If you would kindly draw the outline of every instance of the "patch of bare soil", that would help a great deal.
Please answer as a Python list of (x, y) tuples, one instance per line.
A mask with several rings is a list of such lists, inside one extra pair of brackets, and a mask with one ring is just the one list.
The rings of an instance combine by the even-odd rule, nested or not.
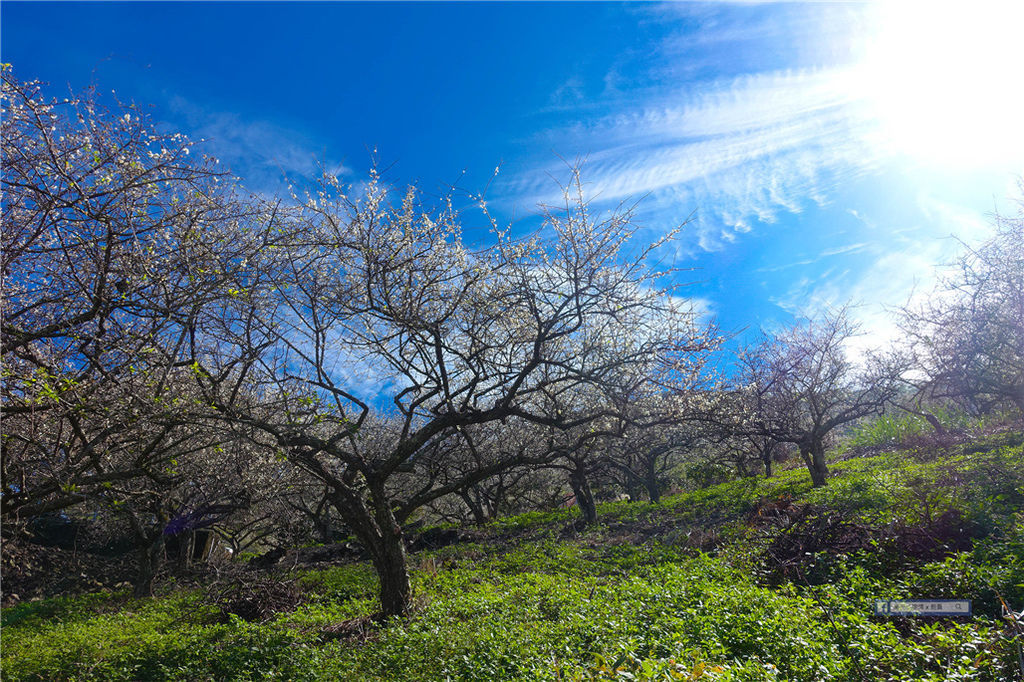
[(379, 636), (376, 622), (372, 616), (363, 616), (331, 625), (323, 629), (320, 633), (320, 640), (325, 641), (340, 641), (359, 644), (375, 641)]
[(73, 550), (31, 543), (19, 538), (5, 538), (0, 549), (0, 573), (2, 580), (2, 605), (7, 608), (20, 602), (67, 594), (77, 594), (106, 588), (125, 587), (130, 583), (136, 571), (135, 561), (129, 556), (110, 557), (79, 550)]

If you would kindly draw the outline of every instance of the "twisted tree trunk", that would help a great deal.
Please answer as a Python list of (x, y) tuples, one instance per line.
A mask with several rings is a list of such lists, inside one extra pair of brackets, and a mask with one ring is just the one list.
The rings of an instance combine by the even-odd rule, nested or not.
[(822, 487), (827, 485), (827, 480), (829, 473), (825, 459), (825, 449), (823, 444), (818, 440), (813, 440), (800, 444), (800, 452), (803, 459), (808, 468), (811, 478), (813, 487)]
[(411, 589), (407, 568), (403, 531), (388, 503), (382, 487), (373, 492), (364, 500), (348, 491), (348, 496), (336, 489), (332, 502), (368, 553), (379, 579), (379, 597), (382, 617), (402, 616), (408, 613), (411, 596)]
[(584, 523), (589, 524), (594, 523), (597, 519), (595, 503), (591, 489), (584, 473), (580, 471), (575, 471), (570, 474), (570, 483), (576, 499), (576, 502), (581, 511)]

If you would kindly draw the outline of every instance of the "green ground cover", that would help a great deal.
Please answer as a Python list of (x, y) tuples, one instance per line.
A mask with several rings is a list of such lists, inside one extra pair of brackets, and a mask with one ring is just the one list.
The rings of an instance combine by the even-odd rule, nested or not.
[[(409, 618), (375, 623), (375, 579), (367, 564), (353, 563), (275, 577), (293, 582), (301, 594), (297, 606), (253, 623), (225, 613), (206, 590), (167, 587), (159, 598), (135, 601), (122, 592), (103, 592), (20, 604), (3, 612), (2, 659), (4, 680), (693, 680), (1012, 680), (1018, 675), (1015, 642), (999, 611), (999, 596), (1024, 609), (1024, 457), (1019, 434), (1005, 434), (932, 456), (896, 451), (836, 461), (828, 488), (812, 489), (804, 469), (784, 470), (772, 479), (742, 479), (669, 497), (657, 504), (619, 502), (600, 507), (600, 523), (578, 532), (572, 510), (500, 520), (474, 541), (411, 556), (416, 608)], [(972, 598), (975, 617), (968, 619), (885, 619), (872, 616), (873, 598)], [(778, 555), (813, 540), (815, 550), (796, 557)], [(942, 546), (968, 534), (971, 547), (954, 552)]]

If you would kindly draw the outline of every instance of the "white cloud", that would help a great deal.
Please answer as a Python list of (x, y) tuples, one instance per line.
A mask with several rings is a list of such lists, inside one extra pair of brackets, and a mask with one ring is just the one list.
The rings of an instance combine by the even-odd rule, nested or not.
[(888, 349), (898, 342), (901, 336), (895, 320), (895, 310), (914, 300), (920, 300), (930, 295), (942, 264), (949, 261), (956, 251), (954, 241), (918, 233), (910, 248), (885, 251), (866, 267), (855, 272), (847, 269), (837, 273), (831, 269), (814, 276), (804, 276), (793, 282), (784, 294), (771, 301), (796, 317), (815, 317), (827, 310), (835, 310), (851, 302), (851, 318), (860, 324), (862, 333), (849, 341), (847, 349), (853, 358), (863, 358), (867, 352)]
[(170, 102), (170, 109), (174, 114), (184, 117), (193, 138), (204, 138), (207, 150), (241, 176), (249, 189), (274, 191), (281, 188), (283, 175), (296, 175), (310, 178), (319, 175), (321, 162), (330, 172), (340, 176), (350, 174), (350, 170), (341, 163), (327, 159), (325, 150), (317, 150), (311, 140), (302, 133), (264, 120), (244, 119), (237, 114), (206, 109), (176, 95)]
[(970, 245), (991, 237), (993, 228), (991, 222), (973, 210), (939, 198), (929, 193), (921, 192), (917, 198), (917, 205), (928, 220), (938, 226), (940, 230), (944, 230), (946, 235), (955, 235)]
[(706, 324), (711, 322), (715, 318), (717, 311), (716, 303), (710, 298), (699, 296), (682, 296), (674, 295), (669, 297), (674, 304), (681, 310), (692, 313), (698, 323)]
[[(665, 211), (698, 208), (695, 240), (702, 250), (715, 250), (734, 240), (737, 234), (752, 231), (755, 222), (772, 223), (783, 213), (799, 213), (808, 200), (823, 204), (834, 186), (876, 164), (880, 155), (868, 144), (871, 129), (857, 113), (857, 98), (845, 87), (847, 71), (834, 69), (776, 72), (711, 83), (695, 94), (680, 93), (662, 100), (675, 100), (674, 104), (639, 108), (546, 133), (553, 140), (560, 140), (559, 153), (585, 158), (584, 178), (597, 202), (617, 202), (630, 197), (647, 196), (640, 209), (664, 217)], [(551, 158), (533, 172), (505, 182), (497, 189), (505, 202), (549, 203), (556, 199), (550, 178), (564, 172), (564, 163)]]
[(562, 83), (551, 95), (551, 108), (554, 110), (577, 107), (585, 102), (585, 97), (583, 81), (577, 76), (572, 76)]
[(819, 257), (825, 257), (837, 255), (857, 253), (865, 250), (870, 245), (866, 242), (857, 243), (823, 250), (819, 255)]

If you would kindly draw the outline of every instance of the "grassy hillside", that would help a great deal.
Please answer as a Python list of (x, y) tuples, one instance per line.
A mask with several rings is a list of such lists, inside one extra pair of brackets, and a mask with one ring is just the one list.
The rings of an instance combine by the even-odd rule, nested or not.
[[(409, 619), (375, 623), (375, 578), (366, 563), (286, 567), (272, 573), (241, 569), (198, 588), (169, 585), (157, 599), (134, 601), (120, 590), (23, 603), (3, 612), (2, 657), (4, 680), (446, 680), (1010, 680), (1020, 675), (1012, 628), (1000, 615), (1000, 597), (1018, 609), (1024, 608), (1024, 456), (1019, 433), (1004, 433), (941, 450), (919, 447), (872, 454), (841, 453), (828, 488), (812, 489), (805, 469), (786, 470), (772, 479), (742, 479), (667, 498), (659, 504), (619, 502), (600, 507), (600, 523), (582, 530), (573, 510), (503, 519), (485, 530), (462, 533), (461, 542), (411, 555), (416, 607)], [(974, 618), (878, 618), (872, 615), (873, 598), (973, 599)]]

